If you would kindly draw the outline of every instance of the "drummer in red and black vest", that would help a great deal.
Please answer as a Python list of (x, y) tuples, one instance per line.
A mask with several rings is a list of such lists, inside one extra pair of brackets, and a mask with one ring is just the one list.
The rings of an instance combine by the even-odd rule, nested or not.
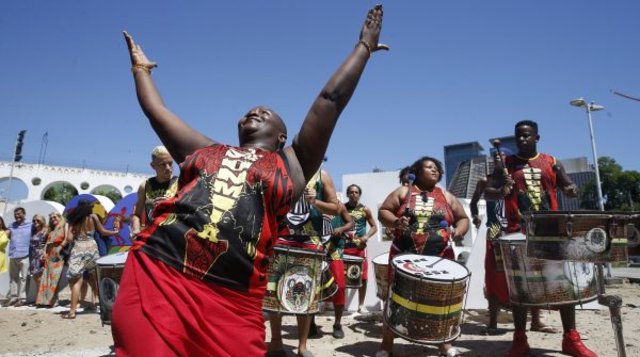
[[(285, 123), (275, 111), (263, 106), (252, 108), (236, 124), (239, 142), (238, 146), (222, 144), (195, 130), (167, 108), (154, 83), (151, 73), (156, 64), (148, 60), (141, 47), (125, 32), (139, 103), (156, 133), (181, 168), (177, 194), (173, 198), (160, 202), (154, 209), (155, 219), (142, 231), (128, 255), (113, 311), (112, 330), (117, 356), (264, 356), (266, 352), (266, 334), (262, 309), (263, 298), (268, 284), (267, 269), (280, 222), (304, 191), (305, 184), (320, 167), (338, 117), (348, 103), (371, 55), (384, 46), (378, 44), (382, 18), (382, 6), (376, 6), (369, 11), (356, 46), (316, 96), (306, 115), (299, 131), (290, 146), (286, 146), (287, 132)], [(256, 87), (272, 88), (256, 79), (252, 84)]]
[(132, 219), (131, 233), (132, 237), (138, 234), (148, 223), (153, 222), (153, 209), (158, 203), (172, 197), (176, 194), (177, 190), (178, 177), (173, 175), (173, 159), (165, 146), (156, 146), (151, 153), (151, 161), (150, 165), (154, 170), (157, 175), (146, 180), (139, 186), (135, 208), (134, 215)]
[[(524, 220), (522, 213), (530, 211), (558, 211), (557, 192), (557, 187), (570, 197), (575, 197), (577, 193), (576, 187), (566, 173), (561, 163), (557, 161), (555, 157), (537, 151), (537, 143), (540, 138), (538, 131), (538, 125), (535, 121), (525, 120), (518, 122), (515, 126), (515, 132), (518, 154), (506, 157), (505, 164), (508, 174), (503, 182), (505, 197), (505, 211), (508, 224), (507, 233), (524, 232)], [(576, 328), (574, 305), (567, 305), (559, 308), (564, 332), (562, 344), (562, 352), (572, 356), (589, 357), (598, 356), (583, 344)], [(526, 330), (526, 319), (527, 309), (520, 306), (513, 305), (513, 312), (515, 329), (512, 346), (509, 352), (510, 357), (522, 356), (527, 354), (530, 348), (527, 341)]]
[[(484, 267), (485, 273), (484, 292), (488, 301), (489, 317), (489, 322), (485, 333), (489, 335), (505, 334), (497, 328), (497, 316), (500, 307), (511, 309), (506, 275), (502, 267), (502, 261), (497, 261), (497, 257), (501, 257), (497, 241), (507, 230), (507, 223), (505, 215), (503, 187), (496, 188), (496, 176), (505, 174), (501, 162), (513, 153), (507, 148), (500, 148), (500, 153), (492, 148), (491, 153), (494, 159), (494, 171), (478, 182), (470, 203), (470, 209), (472, 216), (472, 222), (478, 229), (481, 222), (478, 213), (478, 202), (483, 195), (486, 202), (486, 250)], [(531, 331), (550, 333), (557, 333), (556, 329), (551, 326), (545, 325), (541, 320), (540, 308), (531, 308)]]
[[(281, 223), (280, 233), (276, 245), (283, 245), (315, 251), (324, 251), (322, 236), (330, 236), (332, 229), (329, 219), (325, 220), (324, 215), (334, 215), (338, 214), (339, 203), (333, 181), (325, 170), (321, 169), (308, 181), (303, 195), (293, 207)], [(268, 346), (267, 356), (280, 356), (284, 354), (281, 331), (282, 327), (282, 315), (275, 313), (269, 313), (269, 319), (271, 331), (271, 340)], [(307, 350), (307, 342), (311, 325), (312, 315), (296, 314), (298, 329), (298, 355), (312, 356), (311, 352)]]
[[(415, 178), (414, 183), (398, 188), (387, 196), (378, 211), (378, 219), (385, 226), (394, 228), (394, 238), (389, 254), (389, 262), (390, 266), (394, 256), (403, 253), (436, 256), (454, 259), (454, 252), (451, 246), (451, 241), (461, 244), (463, 238), (469, 228), (469, 220), (460, 201), (453, 194), (435, 185), (442, 179), (444, 170), (440, 161), (428, 156), (424, 156), (411, 165), (411, 172)], [(377, 352), (376, 357), (390, 357), (393, 347), (394, 333), (387, 326), (383, 326), (383, 337), (381, 350)], [(451, 357), (460, 355), (459, 350), (448, 343), (439, 345), (439, 350), (441, 354)]]
[[(345, 205), (348, 212), (352, 217), (355, 224), (355, 231), (353, 235), (346, 240), (344, 254), (354, 255), (363, 258), (362, 273), (362, 285), (358, 290), (358, 312), (366, 312), (364, 305), (366, 295), (368, 275), (368, 262), (366, 246), (367, 246), (367, 241), (377, 233), (377, 225), (369, 208), (360, 203), (362, 193), (362, 189), (357, 184), (352, 184), (347, 187), (346, 192), (349, 201)], [(367, 230), (367, 223), (369, 226), (369, 230)]]

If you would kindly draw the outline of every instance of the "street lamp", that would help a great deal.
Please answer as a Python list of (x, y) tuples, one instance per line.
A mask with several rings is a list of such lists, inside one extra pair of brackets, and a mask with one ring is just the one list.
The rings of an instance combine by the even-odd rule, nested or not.
[(604, 203), (601, 186), (597, 155), (591, 115), (591, 112), (599, 111), (605, 109), (605, 107), (601, 105), (596, 104), (593, 102), (587, 102), (584, 98), (580, 97), (580, 98), (570, 101), (570, 105), (581, 108), (585, 108), (587, 115), (590, 133), (591, 143), (595, 168), (596, 181), (596, 185), (598, 197), (598, 206), (601, 211), (604, 211)]

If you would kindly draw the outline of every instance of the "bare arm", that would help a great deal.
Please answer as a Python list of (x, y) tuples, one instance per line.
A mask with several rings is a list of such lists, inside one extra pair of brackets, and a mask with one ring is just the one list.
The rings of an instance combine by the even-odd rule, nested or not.
[(139, 233), (141, 229), (141, 223), (143, 219), (144, 211), (145, 207), (146, 191), (145, 187), (146, 183), (146, 180), (141, 183), (138, 190), (137, 198), (134, 210), (134, 214), (132, 217), (131, 230), (131, 234), (135, 235)]
[(466, 214), (462, 205), (458, 199), (458, 198), (453, 195), (449, 191), (445, 192), (445, 196), (448, 202), (452, 209), (455, 229), (453, 231), (453, 240), (456, 242), (461, 242), (464, 236), (467, 232), (469, 228), (469, 219)]
[(125, 31), (123, 33), (129, 50), (138, 100), (143, 111), (149, 120), (152, 127), (173, 158), (178, 163), (182, 163), (185, 157), (200, 148), (215, 144), (215, 142), (192, 128), (166, 107), (151, 77), (151, 69), (157, 67), (156, 63), (149, 61), (139, 45), (136, 45), (131, 36)]
[(396, 213), (401, 206), (403, 199), (407, 193), (408, 187), (402, 186), (391, 192), (383, 202), (378, 211), (378, 219), (384, 227), (399, 228), (405, 230), (409, 228), (409, 217), (402, 216), (397, 218)]
[(566, 172), (563, 166), (559, 161), (554, 166), (554, 170), (556, 171), (557, 177), (557, 184), (568, 197), (577, 197), (577, 188), (576, 186)]
[(325, 85), (311, 107), (298, 134), (294, 139), (291, 147), (295, 154), (302, 168), (305, 179), (309, 180), (318, 169), (322, 161), (338, 117), (349, 101), (356, 87), (371, 53), (381, 49), (388, 49), (387, 47), (378, 43), (382, 22), (383, 12), (381, 4), (370, 10), (361, 31), (360, 40), (351, 53)]
[(342, 203), (339, 203), (339, 207), (338, 211), (342, 220), (345, 223), (340, 227), (334, 229), (334, 236), (340, 236), (349, 231), (353, 229), (355, 225), (352, 217), (348, 212)]
[(334, 216), (339, 214), (339, 202), (336, 193), (335, 186), (330, 176), (326, 171), (322, 170), (320, 174), (323, 187), (323, 200), (317, 199), (315, 190), (305, 190), (305, 195), (308, 202), (318, 209), (322, 213)]
[(372, 215), (372, 214), (371, 210), (367, 207), (365, 207), (365, 211), (367, 222), (368, 223), (370, 228), (369, 229), (363, 238), (365, 242), (369, 240), (370, 238), (376, 234), (378, 230), (377, 225)]
[(120, 232), (117, 230), (108, 230), (104, 227), (100, 221), (100, 219), (95, 214), (91, 214), (91, 216), (90, 216), (92, 220), (96, 230), (103, 236), (112, 236), (117, 234)]
[(479, 217), (478, 203), (484, 191), (486, 186), (487, 180), (486, 178), (481, 178), (477, 183), (472, 198), (470, 202), (470, 209), (473, 219), (473, 223), (476, 228), (479, 228), (481, 221)]

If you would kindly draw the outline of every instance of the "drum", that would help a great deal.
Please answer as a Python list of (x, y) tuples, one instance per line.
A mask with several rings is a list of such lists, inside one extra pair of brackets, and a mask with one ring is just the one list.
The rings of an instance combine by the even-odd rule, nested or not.
[(597, 263), (618, 262), (628, 262), (627, 246), (629, 234), (629, 224), (632, 217), (627, 213), (621, 213), (594, 211), (579, 211), (573, 212), (556, 211), (552, 212), (530, 212), (524, 215), (527, 223), (527, 255), (532, 258), (552, 260), (577, 261)]
[(319, 311), (318, 305), (320, 294), (322, 267), (324, 252), (292, 247), (281, 245), (276, 245), (268, 269), (268, 280), (267, 287), (263, 301), (263, 310), (273, 312), (293, 314), (313, 314)]
[(540, 307), (550, 307), (566, 305), (574, 305), (588, 302), (597, 299), (597, 290), (595, 266), (593, 263), (581, 262), (563, 262), (530, 258), (526, 254), (526, 240), (524, 235), (519, 233), (513, 233), (500, 238), (499, 242), (502, 253), (510, 300), (513, 304), (518, 305)]
[(329, 299), (338, 292), (338, 284), (334, 278), (329, 265), (327, 262), (323, 262), (322, 265), (321, 286), (320, 295), (320, 300), (325, 301)]
[(96, 262), (100, 310), (100, 317), (103, 324), (111, 324), (111, 319), (113, 308), (118, 290), (120, 281), (124, 268), (125, 262), (129, 252), (122, 252), (120, 253), (112, 254), (99, 258)]
[(345, 270), (345, 288), (358, 288), (362, 287), (362, 269), (364, 258), (354, 255), (344, 254), (343, 258)]
[(455, 261), (440, 257), (409, 254), (403, 254), (394, 257), (391, 262), (393, 270), (393, 278), (385, 307), (384, 318), (387, 325), (397, 335), (407, 340), (424, 344), (440, 344), (455, 340), (459, 335), (463, 308), (468, 286), (470, 274), (465, 266)]
[(372, 260), (376, 279), (376, 296), (382, 300), (386, 301), (388, 293), (389, 270), (388, 268), (389, 252), (377, 256)]

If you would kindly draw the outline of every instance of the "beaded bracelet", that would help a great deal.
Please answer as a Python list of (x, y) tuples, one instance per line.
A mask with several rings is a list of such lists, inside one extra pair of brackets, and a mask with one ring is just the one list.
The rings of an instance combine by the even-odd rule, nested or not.
[(369, 44), (362, 40), (359, 40), (359, 41), (356, 46), (356, 47), (360, 44), (364, 45), (370, 57), (372, 50)]
[(135, 74), (137, 69), (141, 69), (150, 75), (151, 74), (151, 70), (147, 65), (141, 64), (135, 64), (131, 66), (132, 73), (134, 73)]

